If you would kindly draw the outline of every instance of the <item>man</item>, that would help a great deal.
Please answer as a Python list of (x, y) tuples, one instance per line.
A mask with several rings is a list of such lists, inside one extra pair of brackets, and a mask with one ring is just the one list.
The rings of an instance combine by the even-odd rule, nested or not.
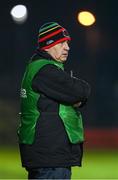
[(82, 118), (79, 111), (77, 111), (77, 107), (82, 107), (87, 100), (90, 93), (90, 87), (86, 81), (72, 77), (64, 71), (64, 67), (63, 63), (67, 60), (69, 49), (69, 44), (68, 44), (71, 39), (66, 29), (54, 22), (50, 22), (43, 25), (39, 30), (38, 43), (39, 46), (31, 61), (28, 65), (25, 72), (22, 82), (21, 89), (21, 121), (20, 126), (18, 132), (19, 138), (19, 142), (22, 164), (23, 168), (24, 166), (28, 172), (28, 179), (71, 179), (71, 166), (81, 166), (81, 163), (83, 151), (83, 139), (84, 141), (83, 132)]

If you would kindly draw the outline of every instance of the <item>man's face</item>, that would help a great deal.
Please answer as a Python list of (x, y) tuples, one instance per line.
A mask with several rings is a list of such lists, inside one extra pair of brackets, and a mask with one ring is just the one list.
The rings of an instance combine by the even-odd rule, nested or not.
[(67, 60), (68, 54), (70, 47), (69, 49), (68, 41), (64, 41), (64, 42), (59, 43), (52, 47), (48, 49), (45, 50), (56, 60), (61, 62), (65, 62)]

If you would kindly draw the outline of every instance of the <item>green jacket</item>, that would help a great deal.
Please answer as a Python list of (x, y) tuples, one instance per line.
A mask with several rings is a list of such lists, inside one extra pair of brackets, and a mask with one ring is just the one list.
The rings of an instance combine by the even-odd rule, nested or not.
[[(53, 60), (49, 61), (49, 60), (42, 59), (40, 60), (34, 61), (28, 65), (22, 81), (21, 90), (21, 109), (20, 122), (21, 122), (18, 130), (19, 140), (20, 143), (28, 144), (32, 144), (34, 142), (35, 136), (35, 131), (37, 120), (39, 119), (40, 122), (40, 110), (37, 109), (37, 101), (40, 100), (40, 94), (33, 91), (32, 86), (31, 88), (32, 82), (32, 81), (37, 72), (44, 66), (48, 64), (51, 64), (60, 68), (63, 70), (64, 70), (63, 64), (59, 62)], [(61, 104), (59, 106), (59, 115), (61, 119), (62, 120), (66, 131), (69, 138), (70, 142), (74, 144), (79, 142), (83, 142), (84, 138), (83, 131), (82, 117), (80, 112), (79, 112), (72, 106)]]

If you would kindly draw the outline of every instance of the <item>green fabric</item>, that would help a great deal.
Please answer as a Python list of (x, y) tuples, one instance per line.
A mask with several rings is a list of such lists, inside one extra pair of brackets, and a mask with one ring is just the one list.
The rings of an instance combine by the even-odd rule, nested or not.
[(20, 125), (18, 129), (19, 142), (21, 143), (28, 144), (32, 144), (34, 140), (35, 136), (35, 129), (37, 121), (40, 116), (40, 113), (37, 108), (37, 101), (39, 100), (40, 96), (40, 94), (33, 91), (31, 85), (32, 85), (32, 81), (37, 72), (45, 65), (48, 64), (53, 64), (59, 67), (63, 68), (63, 64), (62, 63), (51, 60), (51, 61), (43, 59), (41, 60), (37, 60), (29, 64), (28, 65), (25, 72), (22, 82), (21, 87), (21, 106), (20, 121)]
[[(43, 59), (41, 60), (37, 60), (31, 63), (27, 66), (26, 71), (23, 78), (21, 86), (21, 113), (20, 118), (21, 122), (18, 130), (19, 139), (20, 143), (28, 144), (32, 144), (34, 142), (35, 136), (35, 131), (36, 125), (38, 118), (40, 121), (40, 113), (37, 108), (37, 101), (40, 100), (40, 94), (33, 91), (31, 85), (32, 85), (32, 81), (37, 72), (44, 66), (47, 64), (52, 64), (57, 66), (63, 70), (64, 70), (64, 67), (62, 63), (52, 60), (47, 60)], [(60, 104), (59, 107), (59, 115), (63, 122), (68, 136), (71, 143), (73, 143), (82, 142), (84, 139), (83, 135), (83, 131), (82, 118), (80, 112), (76, 111), (76, 109), (71, 106)]]
[(67, 133), (70, 140), (70, 142), (74, 144), (79, 142), (83, 142), (84, 138), (83, 130), (83, 126), (81, 113), (71, 106), (66, 106), (62, 104), (60, 104), (59, 113), (60, 116), (63, 122)]

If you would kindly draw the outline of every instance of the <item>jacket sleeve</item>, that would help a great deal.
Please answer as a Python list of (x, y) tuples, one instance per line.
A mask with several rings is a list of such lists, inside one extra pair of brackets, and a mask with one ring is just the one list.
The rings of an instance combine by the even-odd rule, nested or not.
[(35, 92), (37, 92), (42, 93), (48, 97), (53, 99), (61, 103), (64, 103), (70, 105), (74, 104), (80, 101), (83, 102), (87, 99), (90, 93), (90, 87), (88, 83), (83, 80), (72, 77), (61, 69), (52, 65), (45, 65), (35, 76), (32, 82), (32, 87)]

